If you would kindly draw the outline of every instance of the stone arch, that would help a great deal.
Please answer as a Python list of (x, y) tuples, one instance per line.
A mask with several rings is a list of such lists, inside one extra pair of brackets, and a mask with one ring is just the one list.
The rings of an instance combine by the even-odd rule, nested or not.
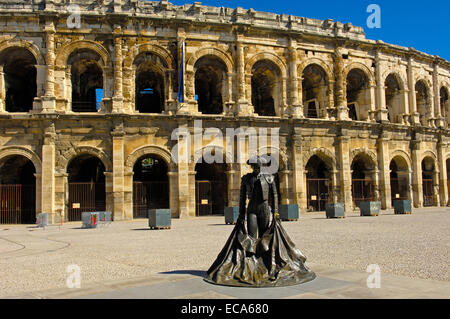
[(437, 171), (438, 167), (436, 164), (438, 160), (437, 156), (436, 155), (433, 151), (427, 150), (429, 151), (425, 151), (422, 155), (420, 161), (421, 162), (427, 157), (428, 157), (432, 158), (435, 164), (435, 168)]
[(207, 146), (199, 148), (200, 149), (194, 150), (192, 157), (192, 165), (194, 169), (196, 167), (195, 166), (203, 156), (203, 152), (206, 150), (212, 151), (214, 148), (214, 151), (219, 151), (220, 153), (223, 157), (224, 162), (227, 166), (227, 169), (230, 170), (232, 169), (232, 163), (234, 163), (234, 159), (230, 151), (225, 151), (224, 153), (224, 149), (222, 146), (218, 145), (207, 145)]
[(156, 155), (163, 159), (167, 165), (168, 168), (170, 168), (171, 160), (171, 155), (169, 151), (161, 147), (152, 145), (149, 145), (138, 148), (129, 154), (125, 162), (125, 172), (132, 172), (135, 164), (138, 159), (145, 155)]
[(92, 146), (81, 146), (72, 148), (63, 153), (57, 166), (65, 172), (67, 171), (69, 163), (76, 157), (80, 155), (87, 154), (91, 155), (98, 158), (103, 164), (105, 168), (105, 172), (112, 172), (112, 162), (110, 157), (102, 150)]
[(329, 65), (322, 59), (314, 57), (315, 58), (309, 58), (301, 63), (298, 67), (297, 75), (301, 76), (304, 70), (309, 66), (315, 64), (321, 67), (324, 71), (328, 78), (328, 81), (332, 81), (334, 78), (334, 74)]
[(382, 75), (382, 83), (385, 83), (387, 78), (389, 75), (393, 75), (396, 79), (398, 82), (398, 83), (402, 90), (404, 90), (407, 86), (407, 80), (404, 75), (400, 70), (394, 69), (388, 68), (390, 69), (385, 70), (383, 74)]
[(285, 70), (287, 69), (286, 64), (280, 57), (272, 53), (266, 52), (262, 52), (257, 54), (256, 54), (250, 58), (247, 62), (245, 66), (245, 73), (247, 74), (251, 74), (252, 72), (253, 65), (257, 62), (261, 60), (268, 60), (272, 62), (279, 68), (280, 74), (282, 78), (286, 78), (287, 71)]
[(14, 48), (14, 47), (27, 49), (34, 57), (38, 65), (44, 65), (46, 64), (44, 56), (40, 51), (39, 49), (34, 43), (23, 40), (16, 40), (8, 41), (10, 40), (6, 40), (0, 43), (0, 53), (9, 48)]
[(176, 68), (173, 56), (168, 50), (159, 45), (146, 43), (141, 45), (135, 46), (129, 51), (123, 62), (123, 68), (131, 68), (135, 60), (140, 54), (145, 53), (151, 53), (159, 56), (165, 63), (168, 68)]
[(232, 58), (227, 53), (222, 50), (218, 48), (211, 47), (207, 47), (201, 49), (197, 51), (190, 57), (186, 63), (186, 71), (194, 71), (194, 66), (197, 61), (204, 56), (210, 55), (215, 57), (219, 59), (220, 61), (224, 63), (227, 68), (227, 72), (233, 72), (234, 68), (234, 64)]
[(371, 165), (373, 165), (373, 169), (378, 167), (378, 162), (376, 153), (366, 148), (359, 148), (351, 151), (349, 160), (350, 164), (353, 163), (354, 159), (359, 155), (368, 160)]
[(23, 156), (28, 159), (32, 162), (35, 168), (36, 172), (36, 174), (41, 174), (42, 170), (42, 164), (40, 159), (37, 155), (37, 154), (30, 150), (22, 146), (8, 146), (0, 149), (0, 159), (2, 159), (8, 156), (19, 155)]
[(305, 167), (310, 159), (315, 155), (319, 157), (322, 161), (323, 160), (330, 170), (331, 171), (333, 171), (337, 169), (337, 163), (335, 155), (328, 149), (321, 147), (317, 148), (314, 148), (303, 154), (303, 163)]
[(402, 150), (394, 150), (390, 155), (389, 164), (395, 157), (399, 157), (403, 159), (406, 163), (409, 169), (411, 170), (412, 166), (411, 162), (412, 163), (410, 155), (406, 152)]
[(111, 58), (108, 50), (98, 43), (93, 41), (87, 40), (80, 40), (78, 41), (74, 41), (58, 50), (56, 54), (55, 65), (61, 67), (65, 67), (68, 59), (72, 52), (82, 49), (92, 50), (100, 56), (102, 60), (102, 67), (107, 66), (111, 66)]
[(349, 72), (355, 69), (361, 70), (367, 77), (370, 86), (376, 85), (375, 84), (375, 80), (374, 72), (366, 65), (360, 62), (350, 62), (343, 70), (343, 79), (346, 81)]

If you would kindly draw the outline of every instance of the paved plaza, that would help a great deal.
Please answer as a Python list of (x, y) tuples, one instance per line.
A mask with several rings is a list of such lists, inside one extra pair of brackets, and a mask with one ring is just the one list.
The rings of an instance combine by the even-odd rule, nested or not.
[[(308, 213), (295, 222), (282, 222), (285, 229), (297, 246), (308, 258), (306, 265), (316, 272), (317, 279), (301, 285), (277, 288), (234, 288), (208, 284), (201, 279), (226, 241), (234, 226), (225, 224), (223, 216), (203, 217), (187, 219), (173, 219), (171, 230), (149, 230), (147, 220), (122, 221), (97, 229), (81, 229), (81, 222), (74, 222), (42, 229), (31, 225), (0, 225), (0, 298), (229, 298), (443, 298), (450, 298), (450, 232), (450, 208), (415, 209), (412, 215), (395, 215), (390, 209), (375, 217), (362, 217), (356, 212), (348, 214), (345, 219), (325, 219), (325, 213)], [(378, 265), (380, 272), (380, 288), (368, 288), (368, 279), (374, 272), (366, 272), (368, 265)], [(67, 280), (73, 273), (74, 265), (80, 269), (80, 288), (67, 288)]]

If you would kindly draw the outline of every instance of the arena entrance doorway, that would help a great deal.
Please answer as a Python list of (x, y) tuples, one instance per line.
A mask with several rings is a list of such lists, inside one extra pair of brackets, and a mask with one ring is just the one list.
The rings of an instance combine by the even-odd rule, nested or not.
[(331, 185), (330, 172), (325, 162), (316, 155), (311, 157), (306, 166), (307, 176), (307, 203), (308, 211), (325, 211), (325, 206), (329, 199)]
[(69, 163), (67, 171), (68, 173), (68, 188), (69, 192), (68, 205), (68, 221), (80, 221), (82, 213), (83, 212), (105, 211), (106, 207), (105, 176), (104, 174), (105, 168), (103, 164), (97, 157), (87, 154), (83, 154), (75, 158)]
[(133, 218), (148, 218), (148, 210), (152, 209), (169, 208), (169, 194), (168, 167), (165, 161), (158, 156), (154, 155), (145, 155), (136, 161), (133, 170)]
[(0, 224), (32, 224), (36, 223), (36, 187), (35, 168), (32, 162), (24, 156), (18, 155), (12, 155), (0, 160)]
[(203, 158), (202, 162), (197, 163), (195, 167), (196, 175), (196, 216), (213, 215), (223, 215), (225, 207), (228, 205), (228, 188), (226, 172), (228, 166), (224, 163), (217, 163), (207, 164)]

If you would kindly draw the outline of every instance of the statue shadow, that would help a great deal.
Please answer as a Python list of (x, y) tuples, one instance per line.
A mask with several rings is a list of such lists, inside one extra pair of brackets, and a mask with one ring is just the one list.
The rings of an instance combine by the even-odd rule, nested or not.
[(206, 276), (206, 271), (194, 270), (173, 270), (175, 271), (160, 272), (160, 274), (187, 274), (197, 276), (202, 278)]

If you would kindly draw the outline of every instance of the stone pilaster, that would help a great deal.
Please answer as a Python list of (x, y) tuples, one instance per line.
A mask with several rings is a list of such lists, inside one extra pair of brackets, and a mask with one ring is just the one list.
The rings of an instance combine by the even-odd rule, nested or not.
[(247, 99), (246, 86), (245, 63), (244, 45), (238, 38), (236, 45), (237, 79), (238, 83), (237, 84), (237, 95), (238, 99), (237, 104), (237, 112), (238, 116), (245, 116), (250, 115), (254, 112), (250, 109), (249, 100)]
[(434, 104), (434, 108), (435, 126), (441, 128), (445, 127), (445, 121), (444, 114), (441, 114), (440, 99), (439, 81), (438, 72), (438, 66), (435, 62), (433, 69), (433, 82)]
[(123, 107), (123, 100), (124, 100), (123, 96), (122, 79), (123, 79), (122, 64), (123, 59), (122, 54), (122, 31), (120, 26), (116, 26), (114, 29), (114, 94), (112, 100), (112, 113), (119, 113), (124, 112)]
[(423, 196), (422, 173), (422, 168), (420, 156), (420, 141), (414, 140), (416, 141), (412, 141), (413, 146), (412, 147), (412, 172), (413, 170), (412, 179), (413, 203), (416, 208), (423, 206)]
[(390, 167), (389, 154), (389, 138), (385, 137), (386, 136), (381, 136), (378, 140), (378, 162), (380, 169), (380, 181), (379, 185), (381, 200), (382, 209), (387, 209), (391, 208), (391, 195), (390, 174), (390, 170), (389, 165)]
[(440, 174), (439, 179), (439, 186), (440, 192), (439, 196), (440, 200), (440, 206), (446, 206), (448, 202), (449, 198), (448, 193), (447, 177), (447, 173), (446, 160), (444, 154), (444, 146), (443, 144), (440, 140), (437, 144), (437, 148), (438, 162)]
[(300, 129), (294, 129), (293, 142), (293, 182), (293, 189), (294, 203), (298, 204), (300, 212), (302, 213), (306, 212), (307, 208), (307, 197), (306, 186), (305, 165), (303, 162), (302, 151), (303, 149), (301, 132)]
[(335, 60), (336, 91), (336, 98), (337, 120), (348, 120), (348, 110), (346, 98), (345, 93), (345, 80), (343, 75), (344, 63), (342, 56), (342, 50), (336, 47), (334, 56)]
[(47, 22), (45, 27), (46, 37), (46, 50), (47, 48), (46, 56), (47, 70), (46, 74), (46, 78), (44, 88), (44, 96), (41, 97), (41, 102), (42, 112), (56, 112), (55, 83), (55, 72), (54, 68), (55, 62), (55, 43), (54, 36), (55, 32), (54, 22)]
[(290, 93), (290, 115), (295, 118), (299, 118), (303, 116), (303, 112), (301, 103), (299, 97), (299, 82), (297, 70), (298, 58), (296, 44), (295, 40), (290, 39), (289, 48), (289, 59), (290, 81), (290, 85), (289, 89)]
[(49, 219), (53, 224), (56, 220), (55, 211), (55, 163), (56, 159), (55, 157), (56, 151), (55, 144), (56, 134), (54, 124), (55, 123), (51, 123), (48, 127), (45, 128), (44, 135), (44, 142), (42, 146), (42, 162), (41, 187), (41, 204), (42, 212), (49, 214)]
[(124, 201), (124, 137), (124, 133), (122, 125), (120, 125), (111, 133), (113, 145), (112, 150), (113, 155), (112, 162), (113, 167), (112, 172), (112, 186), (113, 202), (114, 220), (121, 220), (132, 219), (132, 212), (125, 212)]
[(376, 121), (381, 122), (388, 122), (388, 111), (386, 106), (385, 91), (385, 84), (382, 77), (382, 72), (380, 52), (379, 50), (376, 51), (375, 64), (376, 85), (376, 89), (375, 100), (373, 95), (370, 97), (371, 105), (376, 100)]
[(409, 56), (408, 61), (408, 69), (407, 76), (408, 80), (409, 98), (410, 123), (413, 125), (418, 125), (420, 121), (419, 120), (419, 114), (417, 110), (416, 94), (415, 87), (415, 82), (413, 66), (413, 60), (412, 56)]
[(350, 169), (349, 148), (349, 142), (350, 138), (346, 134), (345, 130), (341, 130), (343, 131), (340, 136), (337, 137), (338, 145), (338, 157), (340, 169), (339, 183), (341, 192), (340, 195), (340, 200), (344, 205), (346, 211), (350, 211), (353, 209), (352, 192), (351, 186), (352, 184), (352, 178)]
[(168, 171), (169, 183), (169, 200), (171, 212), (171, 217), (175, 218), (179, 218), (180, 216), (179, 201), (178, 202), (179, 197), (178, 190), (179, 189), (178, 184), (178, 172), (176, 171), (170, 171), (169, 173)]

